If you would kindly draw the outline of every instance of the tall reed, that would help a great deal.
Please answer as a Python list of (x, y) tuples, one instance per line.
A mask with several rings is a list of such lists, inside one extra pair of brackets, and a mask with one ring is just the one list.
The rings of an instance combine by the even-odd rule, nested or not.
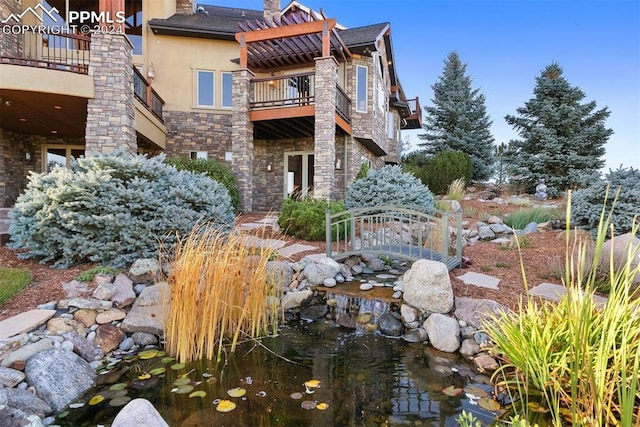
[[(611, 214), (607, 215), (602, 210), (593, 259), (586, 257), (587, 244), (575, 238), (573, 242), (567, 232), (565, 261), (567, 266), (564, 279), (567, 292), (557, 303), (539, 302), (529, 298), (521, 303), (517, 313), (495, 315), (485, 326), (506, 361), (494, 378), (512, 390), (525, 403), (530, 395), (541, 394), (543, 406), (549, 410), (552, 423), (560, 427), (566, 420), (574, 426), (640, 426), (640, 300), (631, 287), (640, 269), (633, 261), (638, 254), (630, 245), (627, 249), (626, 260), (622, 268), (614, 268), (613, 252), (602, 254), (602, 246), (612, 227)], [(594, 301), (597, 278), (597, 267), (601, 256), (608, 257), (610, 289), (608, 301), (603, 307)], [(567, 211), (567, 227), (570, 227), (571, 194), (569, 197)], [(632, 232), (637, 234), (640, 226), (635, 222)], [(526, 413), (528, 406), (522, 405), (519, 410)], [(593, 263), (590, 268), (584, 268), (587, 262)]]
[(237, 233), (226, 236), (206, 224), (195, 226), (189, 236), (179, 239), (173, 260), (173, 270), (168, 279), (171, 289), (170, 303), (165, 319), (166, 351), (183, 362), (204, 358), (212, 359), (214, 355), (220, 359), (224, 344), (230, 344), (233, 353), (238, 340), (257, 337), (276, 333), (279, 319), (279, 289), (268, 277), (267, 263), (273, 254), (271, 249), (254, 246), (248, 236)]

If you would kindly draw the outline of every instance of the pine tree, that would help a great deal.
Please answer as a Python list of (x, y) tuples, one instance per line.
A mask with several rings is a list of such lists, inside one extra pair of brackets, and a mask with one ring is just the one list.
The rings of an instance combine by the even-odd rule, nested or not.
[(507, 179), (507, 167), (505, 159), (505, 154), (507, 151), (507, 144), (503, 142), (495, 147), (495, 154), (496, 164), (495, 171), (496, 181), (499, 186), (505, 183)]
[(455, 51), (450, 53), (444, 63), (444, 70), (438, 81), (432, 85), (434, 96), (432, 100), (432, 105), (425, 108), (425, 120), (423, 127), (426, 133), (418, 136), (424, 142), (420, 144), (428, 154), (433, 155), (444, 150), (456, 150), (464, 152), (471, 158), (474, 168), (472, 180), (485, 180), (491, 177), (493, 173), (494, 157), (494, 139), (489, 130), (492, 123), (486, 111), (484, 95), (477, 89), (472, 89), (472, 79), (466, 75), (466, 65), (460, 61), (459, 55)]
[(604, 165), (605, 144), (614, 131), (605, 127), (604, 123), (611, 112), (606, 108), (596, 110), (596, 102), (581, 103), (586, 94), (578, 87), (572, 86), (563, 76), (563, 70), (556, 62), (546, 67), (536, 79), (533, 98), (517, 109), (517, 115), (508, 115), (504, 118), (519, 134), (521, 139), (511, 140), (505, 155), (512, 181), (531, 193), (540, 179), (545, 179), (549, 195), (554, 198), (563, 190), (585, 187), (599, 175), (599, 171)]

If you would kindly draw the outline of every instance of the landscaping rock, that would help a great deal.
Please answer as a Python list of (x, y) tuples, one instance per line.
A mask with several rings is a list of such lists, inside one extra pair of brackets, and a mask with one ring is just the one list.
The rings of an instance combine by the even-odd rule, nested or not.
[(135, 283), (154, 283), (160, 279), (162, 274), (162, 269), (158, 260), (154, 259), (137, 259), (131, 266), (129, 270), (129, 278)]
[(404, 274), (403, 281), (404, 286), (403, 299), (409, 304), (423, 311), (434, 313), (447, 313), (453, 308), (453, 293), (447, 266), (443, 263), (436, 261), (422, 259), (413, 263), (412, 267)]
[(284, 295), (281, 302), (283, 310), (287, 310), (301, 306), (303, 302), (313, 296), (313, 292), (309, 289), (305, 289), (305, 290), (293, 292), (289, 292)]
[(402, 319), (404, 323), (410, 323), (416, 321), (417, 317), (416, 309), (406, 304), (402, 304), (400, 308), (400, 311)]
[(121, 310), (114, 308), (107, 310), (100, 313), (96, 316), (96, 323), (101, 324), (109, 323), (115, 321), (124, 319), (127, 315), (127, 313)]
[(308, 281), (312, 285), (318, 285), (323, 284), (325, 278), (334, 278), (340, 271), (340, 265), (335, 260), (325, 257), (317, 261), (309, 263), (304, 269), (303, 272)]
[(428, 334), (425, 328), (419, 327), (410, 330), (405, 333), (402, 337), (405, 341), (414, 343), (426, 341), (428, 338)]
[(34, 414), (42, 418), (52, 413), (53, 411), (51, 407), (43, 400), (37, 396), (25, 390), (21, 390), (16, 388), (6, 388), (7, 406), (13, 408), (21, 410), (28, 414)]
[(53, 342), (49, 339), (45, 338), (33, 343), (22, 346), (10, 352), (2, 361), (1, 366), (6, 367), (11, 367), (14, 363), (25, 362), (35, 355), (43, 351), (48, 350), (53, 348)]
[(30, 331), (45, 323), (55, 315), (56, 311), (54, 310), (30, 310), (25, 312), (4, 320), (0, 321), (0, 340)]
[(317, 304), (304, 308), (300, 313), (300, 318), (307, 321), (315, 321), (324, 318), (328, 311), (328, 308), (326, 304)]
[(429, 316), (423, 325), (427, 332), (431, 345), (438, 350), (446, 352), (454, 352), (460, 348), (460, 328), (458, 322), (454, 319), (448, 316), (438, 313), (434, 313)]
[(367, 267), (369, 268), (375, 272), (384, 270), (385, 266), (385, 262), (378, 258), (371, 258), (367, 263)]
[(24, 380), (25, 376), (24, 373), (18, 370), (0, 366), (0, 386), (10, 388), (14, 387)]
[(293, 277), (294, 271), (289, 262), (279, 261), (268, 261), (267, 266), (267, 279), (270, 283), (279, 288), (283, 288), (288, 286), (291, 282)]
[(105, 310), (112, 308), (113, 305), (111, 301), (100, 300), (98, 299), (78, 298), (74, 298), (67, 301), (66, 304), (69, 307), (76, 307), (80, 309), (84, 309)]
[(25, 368), (25, 372), (28, 383), (34, 386), (37, 391), (37, 395), (47, 403), (55, 411), (59, 413), (88, 390), (95, 386), (96, 372), (87, 362), (74, 353), (53, 349), (40, 352), (29, 359)]
[(120, 343), (124, 338), (124, 332), (119, 328), (111, 324), (105, 324), (98, 327), (96, 331), (96, 336), (94, 342), (96, 344), (102, 349), (103, 353), (107, 354), (118, 347)]
[(111, 427), (169, 427), (162, 417), (149, 401), (145, 399), (138, 398), (132, 400), (126, 405), (125, 405), (112, 422)]
[(136, 299), (136, 295), (133, 289), (133, 283), (126, 275), (121, 273), (116, 276), (113, 282), (116, 288), (116, 292), (111, 299), (114, 307), (119, 308), (123, 308), (128, 306), (132, 304)]
[(492, 372), (496, 370), (499, 366), (496, 360), (490, 356), (486, 354), (480, 354), (474, 358), (474, 365), (478, 371), (482, 373), (487, 372)]
[[(625, 265), (629, 253), (635, 253), (635, 256), (631, 262), (631, 269), (635, 270), (640, 263), (640, 249), (637, 248), (640, 246), (640, 239), (632, 234), (630, 232), (622, 235), (617, 236), (612, 240), (607, 240), (602, 247), (602, 256), (600, 260), (600, 266), (604, 271), (608, 271), (609, 267), (609, 261), (611, 252), (613, 252), (614, 266), (620, 268)], [(640, 284), (640, 271), (635, 277), (633, 283), (636, 284)]]
[(144, 346), (151, 345), (156, 345), (158, 342), (156, 335), (148, 333), (140, 332), (134, 332), (131, 337), (136, 345)]
[(398, 337), (402, 335), (403, 329), (403, 325), (402, 321), (396, 318), (389, 313), (384, 313), (378, 320), (378, 328), (381, 334), (392, 337)]
[(0, 427), (44, 427), (40, 418), (34, 414), (28, 414), (21, 410), (9, 407), (6, 407), (0, 410)]
[(157, 335), (162, 335), (164, 328), (163, 320), (165, 312), (165, 304), (168, 304), (170, 296), (170, 286), (165, 282), (160, 282), (155, 285), (146, 287), (142, 292), (123, 321), (121, 327), (124, 332), (145, 332)]
[(474, 339), (468, 338), (463, 340), (459, 351), (461, 355), (466, 356), (472, 356), (476, 354), (480, 351), (480, 346), (476, 343)]
[(491, 240), (495, 238), (496, 236), (494, 232), (490, 227), (485, 225), (486, 226), (479, 226), (477, 231), (478, 233), (478, 238), (481, 240)]
[(96, 287), (92, 295), (94, 299), (105, 300), (110, 300), (115, 295), (117, 290), (115, 284), (111, 282), (107, 282), (105, 281)]
[(104, 356), (104, 352), (96, 343), (89, 340), (83, 335), (83, 337), (73, 332), (66, 332), (61, 335), (67, 340), (73, 344), (73, 351), (88, 362), (91, 362), (99, 360)]
[(477, 329), (482, 327), (482, 323), (484, 320), (488, 320), (491, 314), (497, 314), (503, 311), (510, 311), (507, 307), (495, 301), (487, 299), (474, 299), (466, 297), (456, 297), (455, 302), (456, 308), (454, 314), (456, 318), (463, 320), (469, 325), (470, 325)]
[(523, 234), (527, 234), (536, 233), (538, 232), (538, 224), (535, 222), (530, 222), (530, 223), (526, 225), (524, 229), (522, 230)]
[(80, 309), (73, 313), (75, 320), (83, 325), (87, 328), (91, 326), (96, 323), (97, 310), (89, 309)]

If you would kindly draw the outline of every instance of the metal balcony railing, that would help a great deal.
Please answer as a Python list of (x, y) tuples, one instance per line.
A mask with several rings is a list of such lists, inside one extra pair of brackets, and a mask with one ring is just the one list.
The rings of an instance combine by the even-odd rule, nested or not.
[(83, 74), (87, 74), (90, 60), (90, 36), (71, 34), (55, 34), (45, 31), (34, 32), (27, 29), (18, 34), (4, 33), (0, 40), (0, 61), (17, 65), (53, 69)]
[(134, 86), (134, 96), (157, 118), (162, 122), (164, 122), (163, 117), (163, 109), (164, 101), (159, 95), (151, 86), (135, 65), (133, 68), (134, 72), (133, 80)]

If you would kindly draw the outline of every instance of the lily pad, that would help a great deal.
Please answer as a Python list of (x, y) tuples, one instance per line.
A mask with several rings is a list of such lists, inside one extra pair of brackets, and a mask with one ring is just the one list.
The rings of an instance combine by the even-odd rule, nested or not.
[(172, 389), (171, 391), (177, 394), (185, 394), (190, 393), (192, 392), (194, 388), (192, 385), (188, 384), (183, 384), (185, 385), (180, 385)]
[(308, 401), (304, 401), (300, 404), (303, 409), (310, 410), (314, 409), (316, 406), (316, 405), (315, 401), (314, 401), (306, 400)]
[(185, 364), (181, 363), (176, 363), (170, 366), (171, 369), (177, 371), (182, 369), (185, 368)]
[(111, 385), (109, 388), (109, 390), (113, 391), (117, 391), (126, 389), (127, 385), (126, 383), (118, 383)]
[(227, 394), (232, 397), (241, 397), (245, 395), (246, 393), (246, 389), (238, 387), (234, 388), (227, 390)]
[(478, 400), (478, 405), (484, 409), (488, 410), (489, 411), (499, 411), (501, 408), (500, 404), (496, 401), (495, 400), (484, 397)]
[(145, 380), (151, 378), (151, 374), (146, 372), (138, 376), (138, 379), (141, 380)]
[(131, 402), (131, 397), (127, 396), (119, 396), (109, 401), (109, 406), (114, 407), (118, 407), (126, 405), (130, 400)]
[(174, 379), (173, 385), (177, 386), (189, 384), (191, 381), (191, 379), (189, 378), (179, 378), (175, 380)]
[(168, 364), (174, 362), (176, 359), (172, 357), (163, 357), (165, 358), (161, 359), (161, 363), (166, 364)]
[(220, 400), (216, 407), (216, 410), (220, 412), (229, 412), (235, 409), (236, 408), (236, 404), (235, 403), (228, 400)]
[(189, 398), (191, 398), (198, 397), (203, 398), (206, 396), (206, 392), (201, 390), (197, 391), (195, 391), (191, 393), (190, 392)]
[(316, 404), (316, 409), (321, 410), (325, 410), (330, 406), (327, 403), (323, 402)]
[(159, 368), (152, 369), (150, 372), (150, 374), (155, 375), (160, 375), (166, 372), (166, 369), (163, 367), (157, 367)]
[(140, 359), (145, 360), (151, 359), (158, 356), (159, 352), (158, 350), (146, 350), (139, 353), (138, 356)]
[(290, 397), (295, 400), (299, 400), (303, 398), (303, 394), (299, 392), (293, 392), (295, 393), (291, 393)]
[(462, 388), (458, 388), (452, 385), (451, 385), (442, 390), (442, 393), (450, 397), (456, 397), (461, 395), (463, 391), (463, 389)]
[(464, 391), (468, 394), (470, 394), (478, 398), (486, 397), (488, 395), (487, 391), (480, 387), (472, 384), (464, 387)]
[(97, 394), (99, 395), (94, 395), (89, 401), (88, 403), (91, 407), (100, 403), (104, 400), (104, 396)]
[(541, 413), (545, 413), (549, 412), (549, 409), (543, 406), (536, 402), (529, 402), (527, 405), (529, 409), (533, 411), (534, 412)]

